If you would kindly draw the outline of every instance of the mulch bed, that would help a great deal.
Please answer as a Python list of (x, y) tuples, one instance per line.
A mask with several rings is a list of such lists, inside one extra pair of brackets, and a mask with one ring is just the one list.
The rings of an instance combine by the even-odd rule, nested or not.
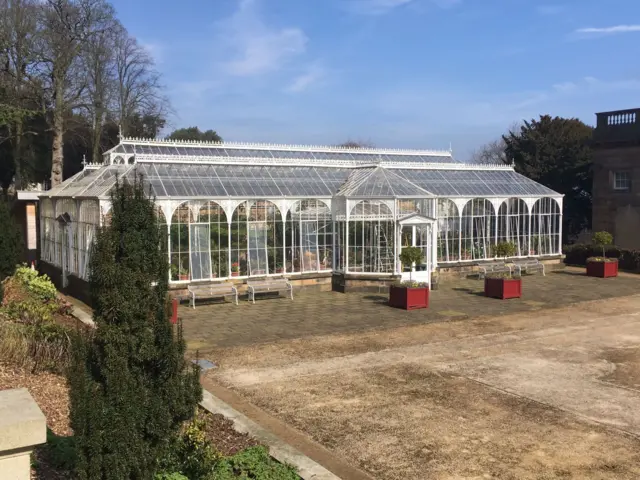
[[(68, 389), (65, 378), (60, 375), (46, 372), (34, 374), (27, 370), (0, 363), (0, 390), (18, 388), (27, 388), (46, 417), (48, 426), (56, 435), (67, 436), (73, 434), (69, 425), (69, 404)], [(248, 434), (239, 433), (233, 429), (233, 422), (218, 414), (213, 414), (199, 407), (199, 416), (205, 422), (207, 437), (215, 448), (224, 456), (232, 455), (246, 448), (261, 444)], [(36, 457), (38, 461), (38, 472), (32, 472), (32, 479), (43, 480), (60, 480), (68, 477), (68, 473), (57, 472), (48, 465), (44, 456), (36, 452)]]
[(205, 423), (207, 437), (218, 451), (225, 456), (230, 456), (249, 447), (261, 445), (256, 439), (246, 434), (240, 433), (234, 430), (232, 421), (219, 414), (213, 414), (199, 406), (199, 416)]

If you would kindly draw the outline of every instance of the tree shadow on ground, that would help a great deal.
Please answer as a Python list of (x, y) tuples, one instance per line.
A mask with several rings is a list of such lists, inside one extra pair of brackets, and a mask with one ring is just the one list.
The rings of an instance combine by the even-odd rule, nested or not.
[(389, 298), (388, 296), (378, 295), (367, 295), (363, 297), (366, 300), (372, 301), (373, 303), (382, 304), (388, 304), (389, 302)]
[(559, 271), (549, 272), (549, 273), (561, 275), (576, 276), (582, 277), (586, 277), (586, 270), (584, 271), (577, 271), (557, 270)]
[(478, 290), (469, 288), (459, 287), (454, 287), (453, 290), (456, 291), (463, 292), (472, 295), (481, 296), (485, 297), (485, 294), (483, 290)]

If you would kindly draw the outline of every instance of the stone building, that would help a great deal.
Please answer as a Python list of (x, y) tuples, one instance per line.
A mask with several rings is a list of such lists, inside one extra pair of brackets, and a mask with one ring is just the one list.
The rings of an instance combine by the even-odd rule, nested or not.
[(593, 231), (607, 231), (613, 234), (616, 245), (629, 249), (640, 249), (640, 109), (628, 109), (597, 114), (597, 123), (593, 138), (594, 150), (593, 211)]

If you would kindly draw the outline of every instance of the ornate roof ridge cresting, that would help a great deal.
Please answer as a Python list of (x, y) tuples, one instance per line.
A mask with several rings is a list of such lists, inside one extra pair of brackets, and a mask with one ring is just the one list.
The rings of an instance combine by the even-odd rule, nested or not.
[(366, 148), (350, 147), (295, 144), (262, 143), (240, 142), (213, 142), (191, 141), (187, 140), (179, 141), (163, 138), (149, 139), (151, 138), (126, 137), (122, 137), (119, 145), (126, 144), (137, 145), (188, 147), (219, 147), (237, 149), (275, 150), (331, 152), (341, 152), (371, 154), (397, 154), (452, 157), (452, 151), (448, 150), (381, 148)]

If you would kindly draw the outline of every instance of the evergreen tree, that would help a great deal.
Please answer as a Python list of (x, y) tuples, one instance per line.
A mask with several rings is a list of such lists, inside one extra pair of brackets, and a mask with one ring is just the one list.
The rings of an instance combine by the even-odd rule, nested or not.
[(77, 453), (76, 473), (80, 479), (151, 479), (170, 442), (178, 432), (181, 423), (192, 417), (202, 396), (197, 369), (189, 367), (184, 357), (185, 347), (180, 324), (175, 332), (168, 318), (167, 285), (168, 264), (166, 252), (158, 229), (152, 200), (145, 195), (142, 179), (137, 177), (133, 183), (119, 182), (112, 193), (112, 224), (100, 231), (93, 248), (90, 266), (90, 284), (96, 329), (90, 340), (75, 339), (74, 357), (69, 374), (71, 405), (71, 424), (75, 434)]
[(14, 273), (16, 266), (19, 262), (22, 255), (23, 244), (21, 231), (15, 222), (8, 202), (0, 198), (0, 281)]

